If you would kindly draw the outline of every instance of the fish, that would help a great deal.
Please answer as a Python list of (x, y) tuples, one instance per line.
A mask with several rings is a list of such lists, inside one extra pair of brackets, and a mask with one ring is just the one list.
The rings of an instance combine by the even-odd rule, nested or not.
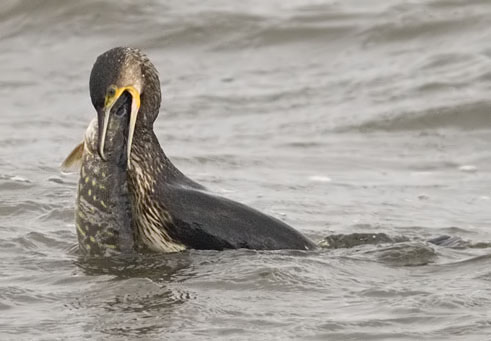
[(128, 94), (123, 94), (112, 108), (112, 114), (108, 124), (104, 154), (104, 160), (98, 151), (98, 139), (99, 129), (96, 117), (90, 122), (84, 136), (84, 141), (74, 149), (62, 164), (62, 170), (80, 169), (75, 212), (75, 223), (78, 240), (79, 250), (83, 255), (90, 256), (108, 257), (121, 254), (130, 254), (134, 252), (134, 240), (132, 224), (131, 206), (128, 189), (127, 158), (127, 140), (132, 97)]

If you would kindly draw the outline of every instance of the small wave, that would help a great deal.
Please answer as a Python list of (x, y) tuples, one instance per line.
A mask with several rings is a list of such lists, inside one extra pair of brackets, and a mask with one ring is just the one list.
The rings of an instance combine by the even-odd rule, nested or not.
[(366, 251), (365, 254), (373, 256), (376, 260), (389, 265), (396, 266), (417, 266), (426, 265), (435, 261), (437, 255), (434, 249), (423, 243), (415, 242), (411, 243), (401, 243), (386, 247), (374, 250)]
[[(379, 13), (376, 18), (378, 22), (374, 25), (368, 28), (364, 33), (367, 43), (392, 43), (407, 44), (410, 40), (417, 41), (421, 41), (425, 39), (434, 40), (450, 39), (455, 40), (455, 36), (462, 35), (466, 35), (470, 29), (476, 29), (482, 25), (482, 21), (486, 19), (486, 13), (481, 10), (468, 11), (464, 10), (478, 4), (453, 2), (445, 8), (440, 6), (443, 1), (435, 1), (416, 5), (408, 3), (403, 3), (399, 2), (389, 6)], [(437, 12), (431, 7), (439, 7), (438, 15), (428, 14)]]
[(0, 190), (23, 190), (27, 188), (32, 187), (34, 186), (31, 180), (28, 179), (17, 175), (11, 176), (13, 175), (4, 175), (0, 174)]
[(61, 231), (57, 231), (51, 234), (38, 232), (30, 232), (25, 235), (17, 237), (12, 239), (0, 240), (0, 246), (5, 249), (10, 249), (10, 252), (22, 253), (29, 252), (32, 254), (39, 254), (56, 253), (60, 250), (64, 250), (68, 249), (75, 239), (73, 232), (68, 232), (63, 230)]
[(337, 26), (331, 25), (317, 25), (305, 24), (300, 26), (295, 23), (285, 22), (287, 23), (269, 25), (254, 32), (250, 32), (236, 40), (224, 43), (220, 43), (216, 48), (217, 50), (250, 46), (258, 47), (265, 46), (269, 47), (274, 45), (308, 43), (314, 41), (321, 43), (326, 43), (340, 38), (353, 30), (350, 25), (345, 26), (341, 25)]
[(0, 203), (0, 215), (5, 217), (10, 216), (20, 216), (36, 212), (45, 212), (53, 208), (48, 204), (44, 204), (30, 200), (28, 200), (18, 203), (14, 203), (8, 202)]
[(88, 257), (80, 256), (74, 263), (87, 275), (98, 275), (107, 274), (115, 276), (120, 279), (138, 277), (145, 277), (156, 281), (168, 280), (184, 269), (189, 269), (192, 265), (192, 261), (189, 256), (189, 253), (185, 252), (183, 253), (169, 254), (164, 257), (160, 254), (139, 254), (123, 255), (112, 257)]
[(427, 110), (420, 112), (408, 112), (398, 115), (392, 117), (388, 116), (382, 117), (355, 125), (341, 127), (335, 130), (339, 132), (349, 132), (353, 131), (372, 132), (382, 131), (391, 132), (422, 130), (428, 130), (446, 128), (451, 128), (459, 130), (479, 130), (483, 129), (487, 130), (491, 129), (491, 121), (489, 117), (491, 109), (491, 102), (487, 101), (480, 101), (482, 102), (469, 103), (451, 107), (444, 107)]
[(3, 3), (0, 6), (0, 20), (2, 31), (0, 39), (10, 38), (28, 34), (38, 34), (43, 31), (42, 37), (47, 36), (46, 32), (49, 31), (60, 39), (61, 36), (69, 36), (85, 34), (91, 31), (104, 29), (110, 23), (118, 23), (125, 22), (127, 27), (130, 21), (136, 24), (142, 16), (146, 18), (146, 13), (153, 10), (152, 6), (144, 6), (127, 0), (118, 2), (118, 6), (114, 6), (110, 1), (87, 0), (82, 3), (74, 2), (67, 2), (62, 4), (57, 0), (47, 0), (42, 2), (11, 1), (7, 4)]
[(491, 259), (491, 254), (485, 254), (483, 255), (479, 255), (470, 257), (463, 260), (459, 260), (454, 262), (445, 264), (444, 266), (453, 266), (451, 267), (458, 266), (465, 266), (467, 267), (471, 265), (488, 264)]
[(348, 248), (352, 248), (358, 246), (364, 245), (391, 244), (401, 242), (409, 241), (409, 239), (403, 236), (391, 237), (384, 233), (354, 233), (350, 234), (337, 234), (328, 236), (323, 239), (318, 245), (322, 248), (329, 249)]
[(72, 207), (60, 207), (56, 208), (53, 208), (43, 213), (37, 218), (41, 221), (49, 222), (50, 221), (62, 221), (69, 222), (73, 221), (74, 217), (74, 208)]
[[(234, 9), (210, 10), (208, 6), (197, 7), (195, 11), (183, 11), (177, 6), (170, 6), (160, 3), (148, 3), (143, 6), (132, 1), (120, 1), (116, 7), (109, 1), (88, 0), (82, 3), (70, 2), (61, 4), (56, 0), (47, 0), (42, 3), (17, 1), (12, 1), (9, 6), (0, 5), (0, 18), (6, 23), (0, 27), (4, 29), (0, 39), (15, 37), (27, 34), (36, 34), (47, 31), (57, 38), (98, 34), (118, 34), (126, 37), (126, 41), (136, 38), (140, 47), (149, 49), (158, 46), (169, 48), (192, 48), (205, 46), (207, 49), (220, 51), (246, 47), (259, 47), (289, 44), (302, 44), (313, 42), (328, 43), (354, 31), (356, 27), (356, 16), (325, 9), (327, 13), (304, 12), (299, 15), (294, 11), (286, 12), (281, 15), (262, 15), (253, 10), (245, 11)], [(166, 15), (154, 15), (159, 12)]]
[(435, 18), (425, 22), (417, 19), (419, 13), (414, 13), (414, 20), (409, 20), (403, 24), (399, 23), (389, 22), (380, 24), (372, 27), (363, 34), (366, 36), (366, 43), (387, 43), (392, 42), (400, 44), (412, 40), (427, 38), (433, 39), (437, 36), (443, 36), (447, 37), (452, 35), (461, 34), (466, 31), (466, 28), (470, 28), (475, 26), (477, 21), (482, 18), (474, 18), (470, 17), (466, 18), (435, 20)]

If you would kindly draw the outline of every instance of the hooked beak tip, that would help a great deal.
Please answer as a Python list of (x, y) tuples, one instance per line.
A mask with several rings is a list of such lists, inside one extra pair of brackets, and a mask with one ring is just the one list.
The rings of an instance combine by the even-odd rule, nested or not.
[(107, 161), (105, 157), (104, 153), (101, 149), (99, 145), (99, 149), (98, 147), (97, 152), (99, 156), (103, 161)]

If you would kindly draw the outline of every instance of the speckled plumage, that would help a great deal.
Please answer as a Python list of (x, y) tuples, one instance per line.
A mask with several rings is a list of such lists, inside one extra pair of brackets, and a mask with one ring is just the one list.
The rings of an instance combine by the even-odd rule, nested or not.
[(125, 48), (115, 48), (106, 52), (98, 58), (92, 72), (90, 84), (92, 102), (98, 110), (102, 107), (105, 89), (112, 84), (119, 86), (132, 86), (140, 92), (141, 103), (136, 122), (128, 172), (128, 181), (136, 243), (155, 252), (175, 252), (189, 248), (218, 250), (234, 248), (269, 249), (298, 249), (307, 250), (316, 248), (314, 243), (286, 224), (245, 205), (217, 196), (209, 192), (202, 186), (183, 175), (165, 155), (153, 131), (153, 124), (159, 113), (161, 98), (160, 84), (157, 71), (148, 58), (137, 49)]
[(83, 254), (93, 256), (108, 256), (121, 253), (132, 253), (134, 241), (132, 226), (130, 202), (127, 183), (125, 126), (127, 126), (127, 117), (114, 116), (109, 125), (108, 140), (107, 146), (108, 150), (108, 157), (105, 161), (96, 153), (97, 135), (97, 123), (95, 119), (90, 123), (85, 135), (81, 169), (77, 195), (77, 201), (75, 217), (79, 248)]

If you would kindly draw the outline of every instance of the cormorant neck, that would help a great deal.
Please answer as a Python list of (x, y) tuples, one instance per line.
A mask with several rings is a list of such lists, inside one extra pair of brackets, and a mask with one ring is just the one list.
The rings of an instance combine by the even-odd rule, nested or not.
[(153, 124), (136, 124), (135, 131), (135, 137), (133, 140), (133, 144), (131, 156), (133, 161), (138, 163), (142, 168), (147, 166), (153, 168), (153, 172), (159, 173), (166, 170), (164, 169), (168, 167), (173, 167), (170, 161), (165, 154), (153, 130)]
[(140, 154), (143, 158), (157, 159), (162, 158), (167, 159), (164, 152), (161, 147), (153, 129), (153, 123), (149, 124), (136, 124), (134, 136), (137, 137), (133, 139), (133, 143)]
[(142, 172), (150, 176), (151, 179), (157, 181), (163, 181), (168, 183), (177, 182), (181, 184), (186, 184), (198, 188), (204, 188), (188, 178), (177, 169), (166, 155), (161, 147), (159, 142), (153, 130), (153, 125), (136, 125), (135, 132), (135, 137), (133, 141), (133, 145), (131, 155), (132, 163), (139, 167)]
[(137, 136), (144, 136), (150, 134), (154, 134), (153, 129), (153, 123), (141, 122), (139, 118), (136, 123), (135, 130), (134, 134)]

